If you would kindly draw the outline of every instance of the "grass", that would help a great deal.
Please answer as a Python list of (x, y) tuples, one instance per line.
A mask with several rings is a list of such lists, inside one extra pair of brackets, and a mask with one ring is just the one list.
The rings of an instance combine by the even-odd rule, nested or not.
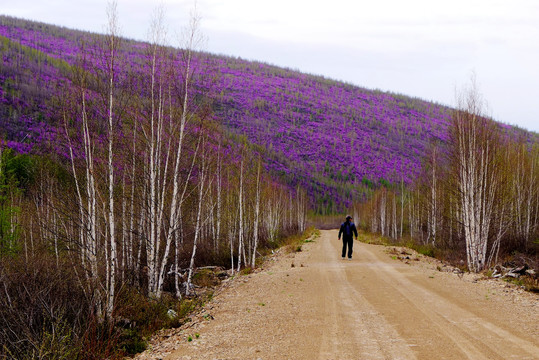
[(284, 244), (288, 252), (301, 252), (303, 244), (315, 242), (315, 241), (320, 235), (320, 231), (313, 227), (309, 227), (301, 234), (288, 237), (284, 240)]
[(389, 241), (381, 236), (375, 234), (367, 233), (363, 231), (359, 231), (358, 236), (358, 241), (362, 242), (363, 243), (375, 245), (393, 245), (395, 244), (390, 244)]
[[(188, 316), (195, 311), (203, 306), (207, 301), (211, 300), (213, 293), (209, 292), (202, 296), (195, 298), (188, 299), (186, 298), (179, 301), (170, 295), (165, 293), (161, 299), (149, 299), (144, 295), (133, 289), (124, 289), (120, 295), (121, 301), (117, 310), (117, 316), (121, 318), (129, 319), (131, 326), (122, 330), (118, 343), (118, 348), (126, 355), (132, 355), (144, 351), (147, 347), (147, 339), (158, 330), (169, 328), (176, 328), (182, 325), (188, 321)], [(167, 313), (170, 309), (174, 310), (178, 316), (170, 317)]]
[(405, 246), (416, 251), (421, 254), (425, 256), (436, 258), (436, 248), (435, 248), (431, 245), (424, 245), (418, 244), (411, 242), (406, 242)]
[(240, 271), (239, 274), (242, 275), (248, 275), (252, 273), (253, 271), (254, 270), (250, 267), (246, 267)]
[(516, 285), (526, 290), (527, 291), (535, 293), (539, 293), (539, 280), (529, 276), (520, 276), (519, 278), (505, 277), (503, 280), (509, 283), (515, 284)]
[(442, 255), (443, 255), (439, 249), (437, 249), (431, 245), (419, 244), (409, 239), (398, 241), (393, 240), (389, 238), (381, 236), (377, 234), (373, 234), (360, 231), (358, 235), (358, 240), (364, 243), (376, 245), (391, 246), (396, 246), (405, 247), (416, 251), (416, 252), (425, 256), (430, 257), (441, 259)]
[[(449, 261), (454, 266), (463, 272), (467, 272), (468, 270), (466, 264), (455, 260), (455, 256), (451, 257), (448, 252), (437, 248), (431, 245), (419, 244), (409, 239), (398, 241), (393, 240), (389, 238), (378, 235), (360, 231), (358, 235), (358, 240), (364, 243), (376, 245), (405, 247), (416, 251), (416, 252), (425, 256), (435, 258), (439, 260), (445, 261), (453, 259), (455, 261)], [(506, 277), (504, 281), (514, 284), (530, 292), (539, 293), (539, 279), (532, 276), (524, 275), (518, 278)], [(485, 277), (491, 277), (493, 272), (490, 268), (483, 273)], [(392, 259), (396, 260), (399, 257), (390, 252)], [(437, 271), (442, 271), (441, 267), (437, 265)]]
[(211, 269), (201, 269), (196, 272), (193, 276), (193, 284), (203, 287), (210, 287), (218, 285), (220, 282), (215, 272)]

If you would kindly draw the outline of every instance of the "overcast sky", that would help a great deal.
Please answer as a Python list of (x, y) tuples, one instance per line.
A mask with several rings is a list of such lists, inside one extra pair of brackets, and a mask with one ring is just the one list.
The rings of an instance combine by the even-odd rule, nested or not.
[[(277, 0), (267, 1), (245, 0), (198, 0), (198, 11), (202, 17), (201, 28), (207, 38), (206, 51), (257, 60), (349, 82), (363, 87), (391, 91), (451, 105), (455, 103), (455, 88), (462, 88), (475, 72), (480, 91), (488, 103), (488, 114), (497, 120), (539, 132), (539, 1), (535, 0), (405, 0), (368, 0)], [(103, 32), (107, 0), (0, 0), (0, 13), (97, 32)], [(144, 40), (153, 10), (160, 1), (152, 0), (118, 0), (119, 18), (123, 36)], [(187, 23), (194, 0), (161, 0), (165, 7), (171, 42)]]

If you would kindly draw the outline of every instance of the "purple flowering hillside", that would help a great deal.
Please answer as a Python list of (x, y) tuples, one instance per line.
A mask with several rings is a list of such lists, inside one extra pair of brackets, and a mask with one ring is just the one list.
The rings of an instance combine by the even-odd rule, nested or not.
[(433, 140), (445, 142), (450, 109), (432, 103), (398, 95), (369, 90), (315, 76), (304, 74), (259, 63), (226, 58), (214, 58), (220, 65), (222, 77), (219, 83), (221, 95), (218, 99), (217, 115), (230, 131), (246, 135), (250, 141), (266, 147), (270, 154), (270, 168), (294, 182), (300, 183), (326, 199), (326, 205), (331, 206), (330, 202), (354, 191), (356, 185), (383, 181), (398, 182), (402, 179), (408, 183), (418, 174), (426, 147)]
[[(417, 177), (428, 145), (434, 141), (444, 143), (447, 139), (447, 128), (451, 109), (429, 102), (404, 96), (361, 88), (356, 86), (261, 63), (200, 53), (197, 63), (207, 76), (197, 85), (200, 92), (211, 96), (213, 100), (213, 117), (231, 136), (243, 136), (250, 142), (256, 144), (265, 157), (267, 170), (295, 186), (307, 188), (319, 211), (332, 211), (340, 209), (359, 197), (369, 186), (387, 182), (411, 182)], [(60, 116), (55, 105), (64, 87), (69, 86), (68, 69), (76, 64), (81, 49), (91, 43), (92, 34), (48, 25), (0, 16), (0, 117), (1, 135), (8, 140), (10, 146), (22, 152), (30, 151), (32, 146), (46, 139), (54, 139)], [(133, 72), (142, 61), (145, 43), (125, 41), (124, 55), (132, 64)]]

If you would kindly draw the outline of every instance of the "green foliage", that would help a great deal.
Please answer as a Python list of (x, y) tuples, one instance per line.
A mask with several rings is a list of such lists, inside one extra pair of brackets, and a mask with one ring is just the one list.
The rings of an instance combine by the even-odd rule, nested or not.
[[(144, 351), (147, 346), (146, 339), (159, 329), (179, 327), (185, 323), (187, 316), (197, 309), (199, 309), (205, 302), (210, 300), (213, 294), (211, 292), (199, 298), (178, 300), (165, 293), (161, 299), (151, 299), (133, 288), (124, 288), (119, 296), (119, 302), (116, 314), (117, 318), (125, 319), (129, 326), (121, 331), (121, 335), (118, 340), (117, 348), (127, 354), (135, 354)], [(167, 313), (172, 308), (178, 315), (172, 318)]]
[(25, 154), (17, 154), (11, 149), (7, 148), (2, 151), (2, 164), (4, 165), (2, 171), (5, 175), (7, 182), (12, 182), (16, 186), (22, 189), (26, 188), (34, 181), (35, 173), (35, 160), (31, 155)]
[(368, 233), (361, 231), (359, 231), (358, 235), (358, 239), (359, 241), (367, 244), (380, 245), (392, 245), (387, 240), (387, 239), (375, 234)]
[(380, 186), (387, 188), (390, 188), (391, 185), (389, 181), (385, 179), (381, 178), (379, 181)]
[(18, 241), (21, 231), (20, 225), (14, 220), (20, 212), (20, 208), (12, 206), (7, 206), (1, 203), (0, 208), (0, 256), (4, 255), (13, 256), (17, 254), (21, 250), (21, 246)]
[(215, 272), (210, 269), (204, 269), (197, 271), (193, 276), (193, 284), (203, 287), (209, 287), (217, 285), (221, 282), (220, 281)]
[(383, 237), (379, 235), (360, 231), (358, 235), (358, 240), (364, 243), (376, 245), (393, 246), (400, 246), (409, 248), (414, 250), (420, 254), (430, 257), (439, 258), (441, 259), (443, 254), (441, 250), (431, 245), (420, 244), (414, 241), (409, 239), (406, 241), (394, 241), (389, 238)]
[(136, 354), (144, 351), (147, 347), (147, 343), (141, 335), (138, 329), (125, 329), (120, 339), (121, 344), (119, 348), (126, 354)]
[(42, 340), (39, 349), (39, 358), (44, 358), (54, 360), (70, 360), (76, 358), (80, 350), (78, 346), (75, 346), (73, 336), (72, 330), (66, 320), (61, 318), (55, 320), (48, 328), (44, 326)]
[(292, 252), (302, 252), (302, 244), (309, 242), (313, 242), (320, 234), (319, 230), (311, 226), (305, 230), (302, 234), (293, 235), (284, 239), (282, 245), (287, 247), (287, 251)]
[(12, 49), (23, 54), (27, 57), (35, 60), (39, 62), (45, 62), (61, 70), (63, 74), (68, 74), (71, 70), (71, 65), (66, 61), (49, 55), (37, 49), (23, 45), (10, 39), (0, 35), (0, 51), (5, 51), (9, 49)]
[(251, 267), (247, 267), (243, 269), (240, 272), (241, 275), (247, 275), (252, 273), (253, 269)]
[(5, 255), (15, 256), (19, 251), (21, 247), (18, 241), (21, 232), (21, 228), (18, 222), (18, 218), (21, 212), (21, 208), (16, 203), (23, 193), (23, 188), (27, 187), (33, 180), (33, 175), (34, 163), (32, 159), (29, 155), (19, 154), (14, 153), (12, 149), (0, 147), (0, 256)]
[(15, 355), (7, 348), (0, 349), (0, 358), (3, 350), (12, 358), (44, 359), (57, 360), (70, 360), (79, 358), (80, 346), (76, 344), (70, 324), (61, 317), (49, 322), (43, 323), (42, 335), (33, 348), (24, 354), (20, 354)]
[(408, 242), (405, 246), (414, 250), (423, 255), (430, 257), (436, 257), (436, 249), (434, 246), (430, 245), (426, 245), (418, 244), (414, 242)]
[(372, 181), (365, 177), (363, 177), (361, 181), (365, 186), (369, 188), (373, 188), (374, 187), (374, 183), (373, 185)]
[(539, 293), (539, 279), (530, 276), (524, 275), (526, 276), (520, 276), (519, 278), (507, 277), (504, 278), (504, 281), (514, 284), (526, 290), (527, 291), (535, 293)]

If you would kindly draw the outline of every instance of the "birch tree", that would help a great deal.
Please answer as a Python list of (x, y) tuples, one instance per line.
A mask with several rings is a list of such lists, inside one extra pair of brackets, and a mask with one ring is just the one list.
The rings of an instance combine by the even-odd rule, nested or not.
[[(91, 129), (88, 119), (87, 96), (87, 82), (90, 75), (84, 50), (83, 56), (75, 72), (74, 81), (76, 85), (76, 97), (71, 105), (75, 108), (72, 112), (69, 108), (64, 109), (63, 117), (64, 121), (64, 127), (72, 174), (74, 180), (77, 197), (78, 218), (73, 221), (80, 227), (80, 249), (81, 263), (86, 265), (85, 274), (95, 306), (95, 312), (99, 321), (103, 321), (103, 304), (100, 289), (98, 267), (98, 253), (99, 247), (98, 230), (97, 183), (95, 177), (96, 172), (94, 159), (95, 155), (95, 146)], [(79, 174), (76, 152), (82, 154), (82, 174)], [(81, 142), (82, 148), (75, 146), (73, 136)], [(73, 135), (70, 126), (71, 122), (77, 124)], [(80, 118), (80, 122), (75, 121)]]
[(189, 268), (186, 290), (186, 296), (190, 295), (191, 284), (194, 268), (195, 259), (199, 237), (203, 219), (202, 218), (202, 211), (203, 203), (204, 199), (205, 185), (207, 174), (207, 162), (206, 158), (207, 154), (204, 153), (205, 146), (205, 142), (206, 141), (202, 140), (202, 145), (203, 153), (201, 157), (201, 164), (199, 172), (198, 187), (198, 198), (197, 207), (195, 228), (193, 244)]
[(267, 236), (270, 243), (276, 242), (278, 236), (282, 213), (282, 207), (280, 195), (275, 193), (266, 200), (265, 209), (264, 224)]
[(379, 207), (380, 213), (379, 212), (380, 218), (380, 227), (382, 236), (386, 236), (386, 211), (387, 193), (387, 189), (384, 187), (382, 187), (380, 199), (380, 209)]
[(255, 212), (253, 228), (253, 248), (251, 256), (251, 268), (255, 269), (256, 257), (256, 253), (258, 245), (259, 238), (259, 231), (258, 233), (259, 228), (260, 208), (261, 186), (261, 160), (259, 156), (257, 166), (256, 187)]
[[(298, 186), (296, 189), (296, 198), (295, 200), (297, 205), (296, 208), (298, 230), (301, 234), (306, 230), (307, 202), (307, 197), (305, 192)], [(359, 222), (359, 216), (358, 214), (355, 221)]]
[[(145, 78), (141, 79), (141, 86), (148, 85), (148, 97), (144, 100), (138, 116), (138, 123), (133, 130), (133, 137), (137, 136), (138, 128), (143, 145), (142, 150), (146, 157), (143, 166), (144, 172), (141, 177), (133, 171), (133, 175), (144, 181), (144, 201), (141, 209), (146, 215), (140, 218), (146, 256), (148, 292), (153, 297), (160, 298), (172, 251), (174, 247), (174, 274), (177, 295), (180, 296), (179, 287), (179, 253), (183, 238), (182, 203), (186, 199), (188, 186), (194, 166), (197, 150), (191, 153), (192, 159), (185, 158), (185, 136), (188, 124), (197, 116), (197, 110), (192, 99), (195, 94), (191, 91), (195, 70), (194, 63), (194, 54), (202, 39), (198, 29), (199, 19), (197, 13), (192, 14), (189, 27), (184, 32), (182, 42), (183, 49), (175, 55), (166, 49), (166, 30), (164, 26), (164, 7), (158, 7), (154, 14), (149, 33), (150, 41), (148, 46)], [(191, 166), (186, 176), (181, 174), (190, 162)]]
[(463, 225), (468, 267), (473, 272), (481, 271), (486, 265), (488, 240), (492, 222), (492, 214), (497, 185), (496, 148), (496, 138), (491, 121), (485, 118), (482, 111), (483, 102), (475, 86), (476, 81), (472, 80), (472, 87), (464, 91), (457, 99), (458, 108), (452, 114), (451, 135), (451, 148), (456, 186), (460, 206), (459, 221)]
[(116, 279), (116, 267), (118, 262), (116, 237), (115, 216), (114, 189), (115, 185), (114, 156), (113, 150), (114, 146), (115, 120), (114, 106), (115, 84), (117, 73), (116, 65), (119, 37), (118, 38), (119, 31), (117, 9), (117, 1), (110, 2), (107, 10), (108, 22), (107, 47), (108, 53), (108, 117), (108, 161), (107, 165), (108, 183), (108, 202), (107, 210), (108, 230), (109, 236), (108, 241), (110, 245), (110, 276), (107, 280), (109, 292), (108, 293), (106, 313), (108, 318), (112, 317), (114, 306)]
[[(238, 254), (238, 262), (237, 269), (238, 273), (241, 269), (242, 261), (242, 256), (244, 256), (244, 224), (243, 220), (244, 210), (244, 202), (243, 198), (244, 194), (244, 186), (243, 182), (244, 168), (244, 161), (242, 157), (240, 165), (239, 190), (238, 193)], [(242, 155), (243, 157), (243, 150)]]
[(429, 160), (430, 174), (428, 182), (428, 187), (430, 188), (429, 197), (427, 202), (428, 208), (428, 217), (427, 222), (428, 226), (427, 243), (430, 241), (431, 245), (435, 245), (438, 235), (439, 213), (438, 184), (438, 176), (437, 172), (438, 164), (438, 150), (435, 144), (430, 155)]

